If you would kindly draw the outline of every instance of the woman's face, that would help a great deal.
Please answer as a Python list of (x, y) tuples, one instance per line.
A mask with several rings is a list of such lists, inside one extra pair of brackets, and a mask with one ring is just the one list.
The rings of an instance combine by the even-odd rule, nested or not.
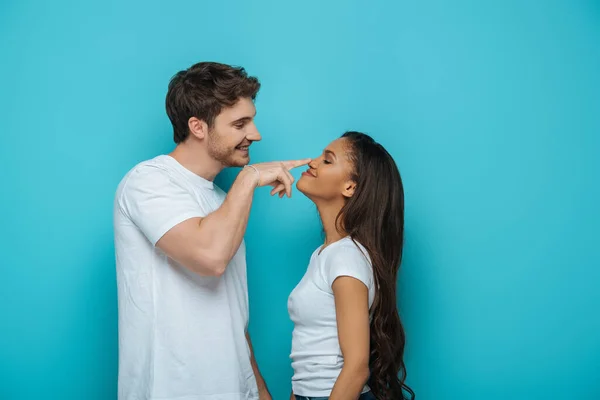
[(297, 183), (297, 187), (299, 191), (314, 201), (334, 201), (343, 199), (349, 197), (354, 193), (355, 183), (351, 179), (353, 167), (349, 154), (350, 148), (343, 137), (330, 143), (319, 157), (313, 159), (309, 164), (309, 169), (303, 173)]

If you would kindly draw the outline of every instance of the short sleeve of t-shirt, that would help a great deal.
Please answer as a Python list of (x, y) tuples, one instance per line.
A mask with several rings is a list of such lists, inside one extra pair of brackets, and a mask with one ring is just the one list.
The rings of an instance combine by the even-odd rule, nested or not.
[(154, 166), (147, 165), (134, 170), (124, 185), (119, 201), (119, 205), (123, 211), (143, 233), (154, 246), (160, 238), (174, 226), (190, 218), (205, 216), (193, 193), (175, 180), (167, 170)]
[(373, 279), (372, 269), (368, 260), (358, 247), (352, 243), (346, 245), (340, 246), (336, 248), (328, 255), (326, 264), (323, 271), (325, 280), (329, 288), (331, 289), (334, 281), (339, 277), (344, 276), (352, 277), (359, 280), (364, 283), (367, 288), (371, 288)]

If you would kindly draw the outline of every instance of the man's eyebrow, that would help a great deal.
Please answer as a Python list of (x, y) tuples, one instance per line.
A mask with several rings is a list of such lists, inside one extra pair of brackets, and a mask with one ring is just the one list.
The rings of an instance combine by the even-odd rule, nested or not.
[(237, 119), (231, 122), (233, 124), (235, 124), (241, 122), (246, 122), (251, 120), (256, 116), (257, 112), (255, 111), (254, 115), (252, 117), (248, 116), (245, 116)]
[(252, 117), (244, 116), (246, 117), (242, 117), (231, 122), (233, 124), (234, 124), (242, 122), (247, 122), (252, 120), (254, 118)]

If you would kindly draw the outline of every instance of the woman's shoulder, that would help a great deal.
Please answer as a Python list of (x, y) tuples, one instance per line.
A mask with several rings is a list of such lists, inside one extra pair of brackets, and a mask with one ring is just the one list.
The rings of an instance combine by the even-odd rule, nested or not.
[(330, 289), (335, 279), (340, 276), (348, 276), (356, 278), (363, 282), (368, 288), (372, 288), (373, 276), (373, 270), (367, 250), (362, 244), (348, 237), (337, 242), (325, 249), (322, 259), (320, 265), (320, 269), (324, 280)]
[(356, 258), (358, 262), (358, 260), (368, 262), (366, 263), (371, 264), (369, 254), (367, 250), (361, 243), (354, 239), (350, 237), (345, 237), (338, 242), (336, 247), (332, 248), (330, 254), (333, 254), (335, 258)]
[(362, 270), (366, 273), (372, 271), (372, 266), (368, 251), (361, 243), (349, 237), (346, 237), (324, 249), (320, 256), (317, 256), (317, 261), (321, 269), (329, 273), (338, 269), (345, 270), (349, 269), (354, 270)]

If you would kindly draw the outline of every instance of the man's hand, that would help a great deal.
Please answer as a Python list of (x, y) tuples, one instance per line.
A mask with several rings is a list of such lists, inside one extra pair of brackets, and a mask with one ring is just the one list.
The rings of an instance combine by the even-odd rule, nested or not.
[(245, 333), (246, 337), (250, 351), (251, 357), (251, 364), (255, 377), (259, 394), (259, 400), (272, 400), (272, 397), (262, 376), (258, 367), (255, 356), (251, 340), (248, 332)]
[(255, 164), (247, 166), (245, 169), (256, 174), (257, 186), (261, 187), (269, 185), (275, 188), (271, 191), (271, 195), (278, 193), (281, 199), (286, 193), (288, 197), (291, 197), (292, 185), (295, 180), (289, 171), (294, 168), (306, 165), (312, 160), (310, 159), (305, 159), (301, 160), (297, 160), (277, 162), (268, 162)]
[(272, 400), (272, 398), (269, 392), (266, 388), (266, 386), (263, 390), (259, 390), (259, 400)]

